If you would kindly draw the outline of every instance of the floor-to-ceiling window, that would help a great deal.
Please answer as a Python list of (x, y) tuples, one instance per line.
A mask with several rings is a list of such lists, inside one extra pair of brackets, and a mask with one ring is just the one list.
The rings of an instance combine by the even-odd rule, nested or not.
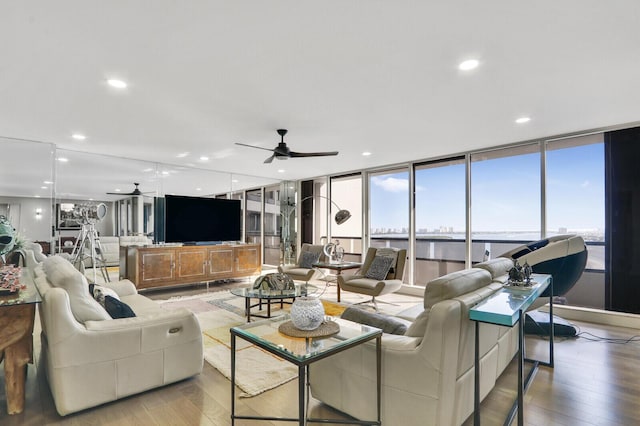
[[(373, 173), (369, 174), (369, 223), (370, 247), (391, 247), (407, 249), (409, 253), (409, 185), (409, 171), (405, 168)], [(403, 277), (408, 282), (408, 276)]]
[[(345, 259), (359, 261), (362, 253), (362, 222), (363, 218), (362, 199), (362, 178), (360, 173), (351, 175), (332, 177), (330, 192), (332, 201), (330, 211), (330, 226), (331, 238), (334, 243), (337, 239), (345, 252)], [(333, 220), (340, 209), (347, 210), (351, 213), (351, 217), (345, 222), (339, 225)]]
[(262, 189), (252, 190), (246, 191), (245, 214), (245, 225), (246, 229), (245, 234), (245, 242), (250, 243), (262, 243), (261, 239), (262, 221), (261, 219), (262, 215)]
[(546, 222), (547, 236), (570, 233), (581, 235), (585, 240), (588, 251), (588, 258), (585, 272), (579, 281), (565, 296), (567, 304), (599, 308), (604, 308), (604, 294), (605, 244), (604, 240), (605, 220), (605, 166), (603, 133), (546, 142)]
[[(243, 216), (240, 221), (241, 229), (241, 235), (243, 234), (245, 217), (244, 211), (245, 211), (244, 195), (244, 191), (239, 191), (231, 194), (230, 198), (233, 199), (242, 201), (241, 202), (241, 215)], [(246, 241), (246, 238), (243, 240)]]
[(489, 257), (495, 257), (523, 243), (541, 239), (541, 164), (540, 143), (519, 146), (476, 153), (471, 155), (471, 208), (472, 262), (478, 262)]
[(281, 253), (280, 238), (281, 216), (280, 211), (280, 185), (266, 187), (264, 193), (264, 243), (263, 248), (264, 252), (263, 263), (270, 265), (279, 265), (281, 262), (280, 255)]
[(464, 156), (456, 158), (419, 164), (414, 166), (415, 198), (415, 232), (416, 238), (414, 272), (414, 285), (424, 286), (433, 279), (454, 271), (464, 269), (466, 253), (466, 169)]

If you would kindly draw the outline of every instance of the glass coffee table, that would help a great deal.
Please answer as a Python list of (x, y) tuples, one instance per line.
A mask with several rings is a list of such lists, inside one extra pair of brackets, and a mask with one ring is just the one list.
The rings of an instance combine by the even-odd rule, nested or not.
[[(251, 322), (251, 317), (267, 318), (271, 318), (271, 303), (276, 302), (280, 302), (280, 309), (286, 303), (291, 304), (296, 297), (317, 293), (318, 288), (312, 285), (306, 284), (301, 284), (295, 283), (295, 289), (285, 290), (272, 290), (256, 289), (244, 287), (231, 289), (233, 295), (245, 298), (245, 311), (247, 318), (247, 322)], [(260, 312), (263, 308), (263, 304), (266, 304), (267, 310), (266, 314), (251, 313), (251, 308), (258, 307)], [(257, 303), (252, 304), (250, 299), (258, 299)], [(285, 300), (291, 299), (290, 302)]]
[[(280, 317), (244, 324), (230, 329), (231, 337), (231, 424), (234, 425), (236, 419), (280, 421), (296, 422), (300, 425), (305, 425), (309, 422), (324, 423), (375, 425), (380, 425), (381, 389), (381, 344), (382, 330), (339, 318), (327, 318), (339, 325), (339, 331), (327, 337), (291, 337), (279, 331), (281, 325), (287, 323), (290, 319), (289, 314)], [(374, 339), (376, 340), (377, 409), (377, 420), (335, 420), (307, 418), (307, 405), (309, 398), (309, 366), (314, 362)], [(235, 414), (236, 336), (276, 356), (295, 364), (298, 368), (298, 418), (245, 416)]]

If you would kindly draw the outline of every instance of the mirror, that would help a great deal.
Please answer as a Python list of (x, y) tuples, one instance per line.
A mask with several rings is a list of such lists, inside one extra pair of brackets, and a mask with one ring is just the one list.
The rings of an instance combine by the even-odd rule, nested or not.
[(3, 160), (0, 170), (0, 214), (5, 215), (16, 230), (19, 240), (42, 241), (45, 251), (51, 238), (53, 179), (53, 165), (54, 145), (18, 139), (0, 137), (0, 150)]
[[(82, 226), (72, 215), (103, 203), (106, 207), (106, 215), (94, 223), (100, 236), (153, 235), (154, 197), (170, 194), (194, 196), (212, 196), (244, 200), (244, 191), (280, 183), (275, 179), (222, 172), (183, 166), (171, 165), (56, 148), (54, 144), (0, 137), (0, 151), (7, 160), (0, 170), (0, 212), (9, 218), (20, 236), (42, 243), (45, 253), (52, 253), (57, 250), (70, 252)], [(129, 195), (136, 189), (135, 182), (142, 195)]]

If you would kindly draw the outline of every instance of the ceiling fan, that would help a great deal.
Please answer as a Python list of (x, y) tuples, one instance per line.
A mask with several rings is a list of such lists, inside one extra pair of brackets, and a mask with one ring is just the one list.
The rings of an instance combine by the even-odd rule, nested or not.
[(138, 196), (150, 193), (152, 192), (148, 192), (144, 193), (143, 192), (139, 190), (139, 183), (134, 182), (135, 188), (132, 192), (128, 193), (118, 192), (107, 192), (106, 194), (111, 195), (115, 195), (134, 196)]
[(287, 129), (278, 129), (277, 132), (281, 137), (281, 141), (274, 149), (270, 149), (241, 143), (235, 143), (238, 145), (254, 148), (265, 150), (273, 152), (274, 153), (263, 162), (266, 163), (271, 163), (275, 157), (280, 160), (285, 160), (289, 158), (314, 157), (327, 156), (333, 156), (338, 155), (338, 151), (324, 152), (310, 152), (304, 153), (291, 151), (284, 141), (284, 136), (288, 133)]

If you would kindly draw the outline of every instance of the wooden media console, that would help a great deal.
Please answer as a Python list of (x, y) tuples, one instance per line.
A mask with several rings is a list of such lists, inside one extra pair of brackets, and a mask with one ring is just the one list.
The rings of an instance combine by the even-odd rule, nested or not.
[(253, 276), (261, 274), (260, 252), (261, 248), (260, 244), (223, 244), (219, 245), (174, 246), (165, 245), (149, 246), (129, 246), (120, 248), (120, 259), (121, 275), (131, 281), (140, 289), (213, 281), (218, 280)]

